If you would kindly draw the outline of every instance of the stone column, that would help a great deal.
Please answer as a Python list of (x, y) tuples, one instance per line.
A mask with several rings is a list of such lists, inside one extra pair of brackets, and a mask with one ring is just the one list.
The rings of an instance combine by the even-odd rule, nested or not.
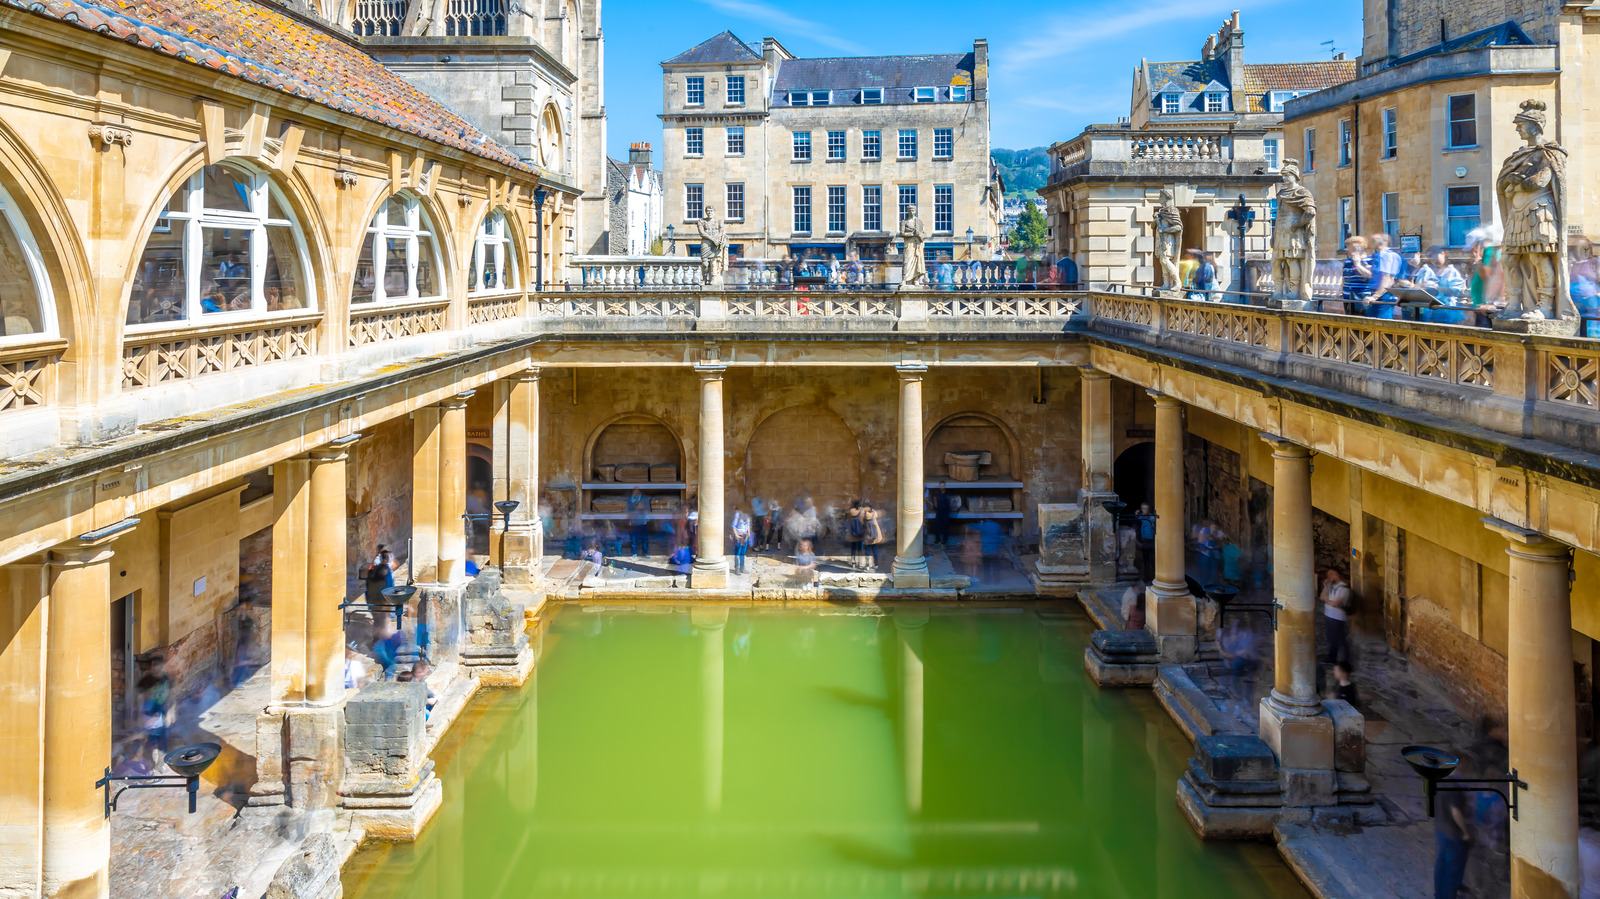
[(103, 791), (95, 786), (111, 759), (110, 584), (111, 542), (139, 523), (130, 519), (83, 536), (50, 552), (44, 674), (43, 796), (41, 850), (42, 896), (49, 897), (104, 897), (109, 895), (110, 828), (105, 816)]
[(48, 604), (46, 583), (47, 557), (43, 553), (0, 567), (0, 685), (0, 720), (8, 723), (0, 744), (0, 770), (7, 774), (0, 782), (0, 896), (36, 896), (41, 892), (40, 875), (44, 717), (44, 689)]
[(1081, 368), (1081, 438), (1082, 474), (1079, 504), (1083, 509), (1088, 528), (1087, 540), (1090, 581), (1098, 585), (1117, 581), (1117, 530), (1111, 514), (1104, 509), (1103, 502), (1115, 499), (1113, 472), (1113, 414), (1111, 406), (1112, 377), (1106, 373), (1086, 366)]
[(1316, 692), (1315, 623), (1316, 582), (1312, 536), (1311, 474), (1310, 449), (1267, 435), (1262, 436), (1273, 447), (1273, 598), (1278, 607), (1276, 616), (1274, 688), (1260, 705), (1260, 736), (1278, 758), (1287, 806), (1331, 805), (1335, 795), (1333, 721), (1325, 712)]
[(413, 449), (412, 518), (411, 538), (407, 562), (411, 583), (435, 583), (438, 579), (439, 541), (440, 536), (439, 507), (439, 492), (440, 409), (437, 405), (416, 409), (412, 414), (414, 437)]
[(924, 632), (930, 616), (927, 606), (902, 606), (893, 610), (893, 616), (901, 647), (902, 705), (902, 738), (907, 811), (915, 815), (922, 810), (925, 721), (925, 675), (923, 654)]
[(729, 614), (727, 606), (701, 606), (690, 608), (691, 622), (699, 630), (702, 643), (701, 665), (702, 713), (702, 754), (703, 800), (707, 811), (719, 811), (722, 803), (725, 699), (724, 678), (724, 652), (725, 628)]
[(728, 569), (724, 549), (724, 507), (726, 490), (724, 468), (723, 381), (725, 365), (718, 363), (700, 363), (695, 366), (701, 380), (700, 399), (699, 442), (698, 543), (690, 579), (691, 588), (725, 589), (728, 582)]
[(1508, 759), (1528, 788), (1519, 792), (1519, 819), (1510, 825), (1512, 895), (1516, 897), (1575, 897), (1579, 896), (1577, 732), (1571, 629), (1570, 554), (1569, 548), (1538, 533), (1487, 517), (1484, 523), (1507, 539), (1510, 568), (1507, 662)]
[(892, 570), (892, 584), (897, 589), (927, 589), (930, 585), (927, 560), (924, 554), (925, 511), (924, 504), (925, 487), (922, 382), (927, 366), (915, 363), (897, 365), (899, 377), (898, 489), (897, 506), (897, 551)]
[[(505, 498), (519, 502), (502, 534), (500, 561), (506, 589), (513, 591), (539, 592), (541, 586), (542, 526), (539, 511), (539, 487), (540, 369), (536, 367), (511, 377), (507, 382), (504, 407), (504, 448), (496, 447), (497, 452), (504, 454), (506, 470)], [(501, 422), (496, 422), (496, 432), (501, 431)]]
[(1188, 591), (1185, 574), (1183, 441), (1184, 437), (1183, 407), (1179, 400), (1150, 390), (1156, 406), (1155, 511), (1158, 517), (1155, 542), (1156, 555), (1154, 583), (1146, 590), (1147, 628), (1156, 639), (1160, 656), (1164, 662), (1185, 662), (1193, 658), (1196, 650), (1197, 615), (1194, 597)]
[(305, 618), (305, 700), (309, 706), (335, 705), (344, 699), (344, 631), (341, 604), (345, 601), (348, 581), (347, 464), (349, 449), (360, 436), (356, 434), (310, 453)]
[(440, 403), (438, 501), (437, 525), (438, 529), (438, 565), (437, 584), (454, 585), (465, 581), (466, 523), (462, 516), (466, 513), (466, 404), (474, 391), (468, 391)]
[(309, 457), (302, 456), (274, 464), (273, 498), (276, 515), (272, 535), (271, 632), (270, 660), (271, 680), (270, 704), (276, 706), (305, 700), (306, 658), (307, 539), (310, 517)]

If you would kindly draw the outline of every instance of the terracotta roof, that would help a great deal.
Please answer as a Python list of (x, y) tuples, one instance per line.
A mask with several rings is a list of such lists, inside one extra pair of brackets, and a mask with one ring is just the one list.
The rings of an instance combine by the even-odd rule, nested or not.
[(1356, 62), (1352, 60), (1333, 60), (1329, 61), (1263, 64), (1245, 64), (1242, 88), (1247, 94), (1260, 95), (1273, 90), (1289, 90), (1314, 91), (1341, 84), (1354, 78), (1356, 74)]
[(239, 78), (468, 152), (530, 174), (536, 170), (502, 145), (341, 37), (253, 0), (14, 0), (0, 0), (3, 4)]

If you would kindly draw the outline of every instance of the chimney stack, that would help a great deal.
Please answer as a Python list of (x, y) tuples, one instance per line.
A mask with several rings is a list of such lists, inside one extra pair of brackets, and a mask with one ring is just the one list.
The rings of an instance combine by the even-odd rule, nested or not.
[(651, 163), (651, 144), (647, 142), (635, 143), (630, 144), (629, 159), (630, 165), (650, 167)]

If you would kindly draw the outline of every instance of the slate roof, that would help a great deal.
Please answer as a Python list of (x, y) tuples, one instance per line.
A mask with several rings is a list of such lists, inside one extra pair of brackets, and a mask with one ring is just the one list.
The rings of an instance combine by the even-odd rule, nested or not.
[(1186, 92), (1199, 92), (1214, 80), (1226, 86), (1229, 82), (1229, 72), (1219, 59), (1204, 61), (1186, 61), (1150, 63), (1148, 67), (1150, 91), (1157, 92), (1171, 83)]
[(1388, 67), (1405, 65), (1427, 57), (1492, 46), (1534, 45), (1535, 43), (1515, 21), (1508, 20), (1502, 24), (1467, 34), (1391, 61)]
[(758, 62), (762, 60), (762, 56), (727, 29), (709, 39), (682, 53), (663, 62), (662, 65), (734, 63), (741, 62)]
[(298, 97), (531, 173), (536, 170), (509, 150), (343, 38), (255, 0), (2, 0), (2, 4), (168, 56)]
[[(916, 87), (966, 85), (974, 84), (974, 53), (962, 54), (792, 59), (781, 62), (774, 88), (774, 106), (786, 105), (788, 90), (833, 90), (835, 106), (856, 101), (860, 89), (864, 87), (885, 88), (884, 104), (912, 103), (911, 89)], [(904, 95), (894, 94), (895, 90), (904, 90)]]

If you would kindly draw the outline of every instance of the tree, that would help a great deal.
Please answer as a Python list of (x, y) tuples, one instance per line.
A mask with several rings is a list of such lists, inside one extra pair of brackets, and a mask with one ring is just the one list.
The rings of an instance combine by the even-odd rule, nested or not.
[(1047, 237), (1047, 222), (1035, 203), (1027, 202), (1024, 207), (1017, 224), (1010, 237), (1010, 244), (1013, 250), (1022, 253), (1032, 252), (1044, 247)]

